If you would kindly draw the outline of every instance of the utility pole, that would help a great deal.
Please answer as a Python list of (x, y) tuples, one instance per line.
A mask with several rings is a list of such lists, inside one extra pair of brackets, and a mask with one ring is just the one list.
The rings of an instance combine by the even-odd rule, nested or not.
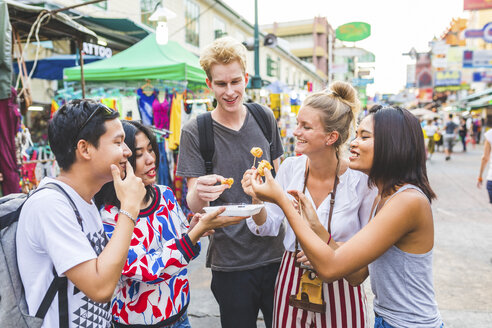
[(260, 76), (259, 59), (259, 38), (258, 15), (258, 0), (255, 0), (255, 15), (254, 38), (254, 56), (255, 74), (252, 78), (251, 81), (251, 85), (252, 89), (260, 89), (262, 85), (262, 81)]

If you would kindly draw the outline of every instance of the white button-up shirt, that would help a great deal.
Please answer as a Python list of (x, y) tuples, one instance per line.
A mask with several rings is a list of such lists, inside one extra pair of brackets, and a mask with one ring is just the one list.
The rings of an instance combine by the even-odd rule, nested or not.
[[(348, 168), (339, 178), (339, 182), (337, 189), (333, 214), (331, 224), (331, 228), (332, 238), (336, 241), (340, 241), (344, 242), (348, 240), (364, 226), (368, 223), (372, 206), (377, 193), (377, 188), (368, 188), (368, 176), (360, 172)], [(276, 176), (276, 180), (282, 187), (284, 191), (291, 190), (297, 190), (302, 191), (306, 166), (307, 156), (303, 155), (298, 157), (290, 157), (284, 160)], [(270, 203), (265, 203), (267, 214), (266, 222), (258, 227), (251, 217), (246, 220), (248, 226), (252, 233), (263, 236), (274, 236), (278, 235), (279, 229), (286, 219), (284, 213), (277, 205)], [(322, 225), (327, 229), (330, 206), (331, 195), (328, 195), (319, 206), (316, 210), (319, 219)], [(291, 227), (287, 224), (284, 242), (284, 246), (287, 251), (295, 252), (295, 235)], [(308, 189), (306, 189), (306, 196), (312, 203), (315, 206)]]

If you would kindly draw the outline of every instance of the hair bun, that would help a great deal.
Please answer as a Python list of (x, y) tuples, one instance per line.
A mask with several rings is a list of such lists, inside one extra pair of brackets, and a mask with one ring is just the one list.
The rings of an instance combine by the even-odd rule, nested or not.
[(355, 103), (357, 99), (357, 93), (355, 89), (349, 83), (340, 81), (333, 82), (330, 86), (329, 90), (336, 96), (337, 96), (351, 104)]

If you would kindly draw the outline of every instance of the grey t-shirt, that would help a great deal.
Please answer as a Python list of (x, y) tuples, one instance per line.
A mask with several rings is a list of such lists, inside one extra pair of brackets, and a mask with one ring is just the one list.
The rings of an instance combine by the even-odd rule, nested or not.
[[(251, 198), (244, 193), (240, 182), (245, 171), (252, 167), (254, 159), (250, 152), (252, 147), (262, 147), (263, 155), (259, 160), (267, 159), (271, 162), (269, 145), (254, 117), (248, 111), (242, 127), (238, 132), (213, 121), (215, 150), (213, 158), (213, 173), (221, 175), (226, 178), (235, 178), (231, 189), (226, 189), (212, 205), (218, 205), (232, 203), (251, 203)], [(280, 229), (279, 235), (275, 237), (262, 237), (252, 234), (244, 220), (238, 224), (223, 228), (215, 229), (215, 234), (211, 236), (207, 256), (207, 266), (218, 271), (235, 271), (252, 269), (276, 262), (280, 262), (284, 249), (282, 242), (284, 238), (284, 227)], [(204, 161), (200, 153), (197, 122), (195, 117), (182, 128), (177, 170), (177, 175), (185, 177), (198, 177), (206, 175)], [(283, 150), (280, 137), (272, 111), (265, 109), (272, 126), (273, 159), (278, 158), (283, 154)]]

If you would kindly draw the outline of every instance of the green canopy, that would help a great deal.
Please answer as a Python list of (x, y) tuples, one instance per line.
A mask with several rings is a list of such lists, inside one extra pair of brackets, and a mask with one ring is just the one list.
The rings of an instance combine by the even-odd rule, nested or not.
[[(84, 77), (85, 81), (119, 81), (153, 79), (157, 79), (205, 83), (206, 74), (201, 68), (199, 64), (198, 57), (181, 46), (176, 42), (170, 41), (165, 45), (161, 45), (157, 44), (155, 34), (150, 34), (146, 38), (129, 48), (117, 54), (110, 58), (89, 64), (84, 66)], [(80, 80), (80, 67), (64, 68), (64, 80), (71, 81)]]

